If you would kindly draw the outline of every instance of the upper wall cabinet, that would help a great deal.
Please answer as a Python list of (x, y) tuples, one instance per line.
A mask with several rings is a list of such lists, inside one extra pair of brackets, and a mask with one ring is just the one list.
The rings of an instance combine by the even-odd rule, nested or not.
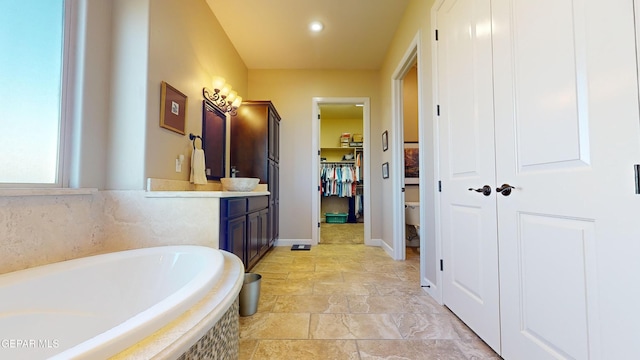
[(211, 104), (208, 100), (203, 100), (203, 122), (202, 126), (203, 140), (203, 147), (205, 154), (205, 162), (207, 179), (212, 180), (217, 180), (225, 176), (225, 164), (226, 132), (226, 115), (216, 107)]
[(280, 129), (280, 117), (273, 104), (269, 101), (244, 101), (238, 109), (237, 114), (232, 116), (230, 126), (230, 165), (236, 167), (240, 177), (255, 177), (260, 178), (260, 183), (267, 184), (267, 188), (270, 193), (269, 200), (269, 209), (268, 246), (272, 245), (279, 237), (279, 151)]
[(240, 177), (258, 177), (263, 184), (268, 183), (268, 172), (269, 160), (279, 163), (279, 124), (280, 118), (273, 104), (269, 101), (244, 101), (231, 120), (230, 165), (236, 167)]

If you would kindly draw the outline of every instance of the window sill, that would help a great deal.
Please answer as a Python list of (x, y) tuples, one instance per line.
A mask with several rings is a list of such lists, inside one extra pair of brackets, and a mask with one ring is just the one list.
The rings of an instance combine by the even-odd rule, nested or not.
[(73, 195), (89, 195), (93, 194), (99, 190), (92, 188), (38, 188), (10, 189), (8, 188), (4, 189), (0, 188), (0, 197), (9, 197), (32, 196), (58, 196), (62, 195), (66, 196)]

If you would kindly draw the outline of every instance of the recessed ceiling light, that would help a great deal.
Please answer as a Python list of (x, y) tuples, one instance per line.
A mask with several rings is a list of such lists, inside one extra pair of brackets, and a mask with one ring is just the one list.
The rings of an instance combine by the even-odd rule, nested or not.
[(324, 26), (321, 22), (318, 21), (314, 21), (310, 23), (309, 27), (311, 31), (315, 32), (319, 32), (323, 30)]

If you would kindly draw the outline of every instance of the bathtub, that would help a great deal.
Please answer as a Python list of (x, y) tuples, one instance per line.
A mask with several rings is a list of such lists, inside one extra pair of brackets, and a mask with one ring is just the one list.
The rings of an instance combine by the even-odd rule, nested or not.
[[(189, 348), (219, 320), (234, 304), (241, 287), (244, 272), (241, 261), (233, 255), (211, 248), (199, 246), (165, 246), (112, 253), (71, 260), (0, 275), (0, 358), (41, 359), (104, 359), (120, 354), (122, 358), (134, 357), (149, 358), (177, 357)], [(139, 348), (146, 341), (151, 349)]]

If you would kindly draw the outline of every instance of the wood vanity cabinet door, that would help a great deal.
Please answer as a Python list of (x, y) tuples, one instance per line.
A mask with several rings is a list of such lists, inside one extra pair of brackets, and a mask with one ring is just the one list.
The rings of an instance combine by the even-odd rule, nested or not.
[(226, 247), (227, 251), (230, 251), (240, 258), (245, 266), (246, 270), (248, 267), (248, 259), (245, 255), (245, 243), (247, 227), (247, 217), (243, 215), (227, 222), (227, 245)]
[(259, 259), (260, 251), (260, 223), (259, 212), (250, 213), (247, 217), (248, 218), (247, 229), (247, 259), (248, 269), (252, 268), (255, 262)]
[(269, 111), (268, 118), (269, 116), (269, 142), (268, 146), (269, 150), (269, 159), (279, 163), (279, 119), (274, 111)]
[(258, 229), (259, 235), (258, 233), (259, 245), (259, 251), (260, 255), (264, 254), (268, 250), (270, 243), (270, 218), (269, 209), (265, 209), (260, 211), (258, 215), (259, 223)]

